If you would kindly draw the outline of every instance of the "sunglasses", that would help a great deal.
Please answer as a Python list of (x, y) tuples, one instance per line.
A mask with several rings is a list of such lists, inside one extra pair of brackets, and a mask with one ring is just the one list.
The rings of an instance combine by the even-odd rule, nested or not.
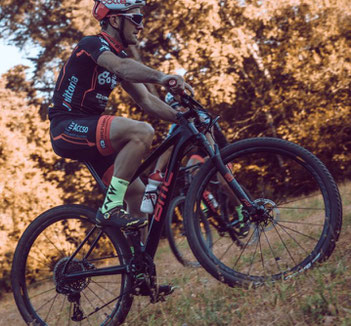
[(129, 20), (130, 21), (138, 27), (142, 25), (143, 17), (143, 15), (141, 14), (118, 14), (115, 16), (122, 16)]

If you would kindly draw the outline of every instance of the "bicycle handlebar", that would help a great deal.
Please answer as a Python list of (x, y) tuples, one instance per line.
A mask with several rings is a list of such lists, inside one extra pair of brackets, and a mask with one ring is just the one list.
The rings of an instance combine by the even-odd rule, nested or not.
[(182, 106), (188, 108), (189, 110), (183, 113), (179, 112), (177, 114), (177, 120), (186, 122), (183, 120), (185, 119), (187, 123), (189, 118), (193, 118), (198, 119), (199, 122), (201, 122), (200, 116), (200, 112), (208, 117), (210, 121), (207, 128), (206, 132), (213, 127), (214, 129), (214, 135), (220, 148), (222, 148), (229, 143), (226, 138), (222, 131), (222, 130), (217, 121), (219, 117), (213, 118), (203, 106), (191, 96), (184, 92), (185, 93), (179, 94), (180, 98), (180, 102)]

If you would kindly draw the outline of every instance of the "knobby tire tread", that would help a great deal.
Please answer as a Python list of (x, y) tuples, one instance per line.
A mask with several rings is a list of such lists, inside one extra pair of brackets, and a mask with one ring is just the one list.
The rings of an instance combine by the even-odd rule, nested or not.
[[(307, 150), (296, 144), (281, 139), (273, 138), (263, 137), (243, 140), (229, 145), (220, 151), (223, 161), (233, 153), (250, 148), (277, 148), (290, 152), (296, 153), (312, 166), (325, 187), (331, 206), (331, 217), (330, 226), (326, 235), (324, 233), (320, 236), (325, 238), (318, 253), (314, 253), (314, 257), (308, 256), (299, 265), (307, 266), (319, 253), (320, 255), (317, 260), (313, 262), (313, 266), (318, 262), (324, 262), (332, 253), (340, 234), (342, 223), (342, 207), (341, 198), (336, 184), (331, 174), (322, 162)], [(186, 199), (185, 210), (185, 226), (189, 244), (195, 256), (203, 267), (212, 275), (220, 281), (231, 286), (246, 286), (253, 283), (244, 279), (235, 271), (230, 269), (226, 266), (221, 266), (211, 252), (206, 248), (202, 244), (195, 229), (196, 228), (193, 209), (196, 199), (196, 195), (207, 175), (215, 168), (212, 162), (209, 159), (201, 168), (195, 177), (191, 185)], [(267, 280), (262, 280), (261, 284)]]
[[(29, 302), (23, 298), (24, 295), (22, 289), (24, 288), (22, 282), (26, 280), (22, 277), (24, 274), (23, 267), (23, 259), (26, 259), (30, 249), (30, 247), (45, 228), (51, 225), (52, 220), (59, 220), (59, 217), (68, 215), (83, 216), (92, 222), (93, 227), (96, 211), (84, 205), (69, 204), (55, 207), (44, 212), (34, 219), (24, 232), (21, 237), (16, 248), (13, 261), (11, 273), (11, 279), (13, 292), (16, 303), (24, 320), (29, 324), (34, 325), (41, 325), (33, 316), (30, 311)], [(126, 261), (129, 261), (131, 253), (127, 241), (120, 230), (117, 234), (112, 233), (112, 230), (104, 230), (117, 251), (117, 247)], [(125, 319), (131, 307), (133, 300), (133, 296), (129, 294), (123, 296), (121, 303), (113, 318), (107, 325), (120, 325)], [(125, 288), (126, 292), (131, 293), (132, 281), (129, 275), (125, 275), (127, 278), (125, 282)], [(39, 230), (42, 230), (34, 236), (33, 235)]]

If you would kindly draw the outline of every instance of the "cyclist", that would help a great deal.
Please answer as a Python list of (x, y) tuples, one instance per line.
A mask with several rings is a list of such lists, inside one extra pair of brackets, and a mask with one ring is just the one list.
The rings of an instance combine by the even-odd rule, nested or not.
[[(154, 131), (148, 123), (125, 118), (103, 114), (110, 93), (119, 84), (142, 109), (166, 121), (176, 122), (176, 112), (162, 101), (148, 92), (143, 83), (154, 83), (168, 88), (170, 80), (174, 83), (172, 91), (176, 92), (185, 90), (193, 91), (180, 75), (168, 75), (144, 65), (128, 57), (125, 50), (128, 46), (137, 44), (139, 32), (143, 30), (143, 16), (140, 11), (145, 4), (143, 0), (116, 1), (95, 0), (93, 15), (101, 24), (101, 32), (97, 35), (88, 36), (80, 40), (62, 69), (57, 81), (53, 97), (53, 103), (49, 111), (51, 140), (54, 151), (61, 157), (90, 161), (102, 177), (108, 171), (114, 171), (103, 205), (97, 212), (96, 220), (99, 225), (106, 226), (110, 225), (129, 229), (147, 226), (147, 219), (139, 210), (145, 186), (139, 178), (129, 185), (130, 180), (140, 164), (142, 158), (151, 145)], [(128, 213), (123, 208), (123, 200), (127, 203)], [(113, 164), (113, 168), (108, 168)]]
[[(154, 129), (147, 123), (117, 116), (103, 115), (110, 93), (119, 84), (143, 110), (163, 120), (176, 122), (176, 111), (146, 90), (144, 83), (155, 83), (170, 89), (169, 85), (172, 81), (172, 92), (180, 92), (186, 89), (192, 93), (192, 89), (180, 75), (168, 75), (144, 65), (128, 57), (126, 50), (128, 46), (137, 44), (139, 32), (143, 30), (141, 8), (146, 5), (144, 0), (112, 1), (95, 0), (92, 15), (100, 22), (101, 32), (97, 35), (87, 36), (80, 40), (60, 72), (55, 88), (49, 113), (51, 142), (54, 150), (60, 157), (89, 161), (103, 179), (107, 179), (106, 174), (112, 171), (112, 176), (103, 205), (98, 211), (96, 217), (97, 224), (103, 226), (114, 226), (126, 229), (143, 229), (148, 223), (146, 216), (139, 211), (145, 187), (140, 178), (129, 184), (132, 177), (138, 168), (145, 153), (151, 147)], [(175, 289), (168, 285), (159, 286), (159, 293), (169, 294)], [(141, 288), (140, 295), (149, 295), (148, 290), (146, 286)], [(127, 213), (123, 208), (124, 199), (127, 204)]]

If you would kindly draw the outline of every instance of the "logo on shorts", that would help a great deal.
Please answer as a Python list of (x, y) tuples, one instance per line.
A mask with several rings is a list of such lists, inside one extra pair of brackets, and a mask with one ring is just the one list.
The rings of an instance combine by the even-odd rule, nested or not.
[(102, 149), (105, 149), (106, 147), (106, 145), (104, 140), (100, 140), (100, 145)]
[(89, 128), (86, 126), (80, 125), (76, 123), (73, 120), (68, 127), (67, 129), (71, 131), (75, 131), (81, 133), (88, 133)]

